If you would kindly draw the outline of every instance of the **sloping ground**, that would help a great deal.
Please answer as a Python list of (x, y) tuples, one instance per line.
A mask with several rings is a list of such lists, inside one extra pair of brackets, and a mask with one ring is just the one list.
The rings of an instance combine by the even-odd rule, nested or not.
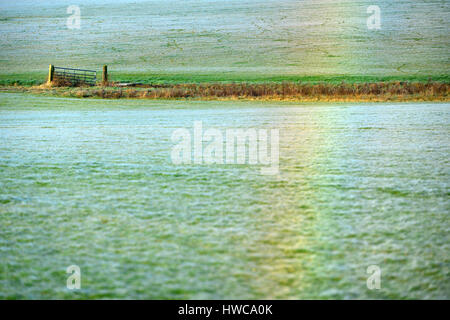
[(217, 1), (195, 0), (187, 2), (179, 0), (138, 2), (127, 0), (109, 1), (86, 0), (78, 2), (81, 10), (81, 30), (68, 29), (66, 25), (68, 15), (66, 10), (69, 3), (46, 1), (32, 2), (20, 0), (0, 4), (0, 74), (23, 79), (30, 78), (30, 72), (45, 72), (50, 62), (58, 66), (92, 68), (100, 70), (101, 65), (108, 64), (112, 73), (138, 75), (137, 78), (152, 74), (164, 74), (167, 79), (183, 73), (186, 78), (205, 77), (217, 81), (222, 79), (282, 77), (297, 75), (358, 75), (433, 76), (449, 74), (449, 53), (450, 5), (448, 1), (433, 0), (422, 2), (407, 0), (380, 0), (375, 2), (381, 9), (381, 30), (368, 30), (366, 21), (369, 16), (366, 11), (373, 1), (291, 0), (255, 0), (251, 1), (225, 0)]

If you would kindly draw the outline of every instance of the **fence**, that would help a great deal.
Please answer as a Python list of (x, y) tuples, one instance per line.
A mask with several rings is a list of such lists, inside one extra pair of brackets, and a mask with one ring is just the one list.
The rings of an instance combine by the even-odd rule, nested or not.
[(78, 69), (58, 67), (54, 67), (53, 65), (50, 65), (49, 74), (49, 82), (59, 80), (70, 82), (73, 85), (79, 85), (83, 84), (90, 85), (95, 85), (97, 79), (96, 75), (96, 71), (90, 70)]

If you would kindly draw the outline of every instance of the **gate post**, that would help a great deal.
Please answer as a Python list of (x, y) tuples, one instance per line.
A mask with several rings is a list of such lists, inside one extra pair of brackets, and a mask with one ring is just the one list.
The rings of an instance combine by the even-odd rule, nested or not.
[(48, 82), (49, 83), (51, 83), (54, 79), (54, 67), (51, 63), (49, 66)]
[(103, 67), (102, 82), (103, 85), (106, 85), (108, 81), (107, 66), (108, 65), (104, 65)]

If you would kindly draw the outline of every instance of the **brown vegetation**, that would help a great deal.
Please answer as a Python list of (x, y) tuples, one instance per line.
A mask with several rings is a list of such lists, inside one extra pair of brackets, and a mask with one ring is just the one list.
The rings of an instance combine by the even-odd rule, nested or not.
[[(50, 86), (52, 93), (65, 96), (86, 97), (97, 97), (109, 99), (130, 98), (165, 99), (184, 99), (188, 98), (199, 99), (249, 99), (272, 100), (319, 101), (449, 101), (449, 94), (450, 84), (438, 82), (390, 82), (368, 83), (350, 83), (332, 84), (327, 83), (317, 84), (286, 82), (282, 83), (267, 83), (261, 84), (233, 83), (225, 84), (221, 83), (203, 84), (181, 84), (161, 86), (141, 85), (137, 87), (130, 88), (110, 87), (106, 86), (98, 87), (68, 88), (58, 88), (58, 82)], [(49, 86), (33, 87), (32, 92), (49, 90)]]
[(154, 99), (195, 98), (218, 99), (224, 98), (245, 99), (303, 100), (315, 99), (319, 100), (366, 99), (375, 99), (380, 98), (390, 100), (394, 100), (411, 97), (424, 98), (447, 98), (449, 93), (449, 84), (432, 82), (426, 83), (393, 82), (385, 83), (372, 83), (352, 84), (342, 83), (337, 85), (331, 84), (313, 84), (291, 83), (254, 84), (239, 83), (225, 84), (181, 84), (168, 87), (130, 88), (126, 89), (108, 88), (89, 90), (89, 96), (97, 96), (103, 98), (147, 98)]
[(46, 85), (52, 87), (87, 87), (92, 86), (92, 85), (79, 79), (70, 79), (62, 77), (57, 77), (56, 74), (54, 79), (51, 83), (47, 83)]

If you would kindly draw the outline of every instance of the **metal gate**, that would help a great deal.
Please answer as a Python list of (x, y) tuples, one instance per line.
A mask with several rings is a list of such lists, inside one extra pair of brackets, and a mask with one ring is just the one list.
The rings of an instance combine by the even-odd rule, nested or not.
[(96, 85), (96, 71), (90, 70), (78, 69), (59, 67), (54, 67), (53, 78), (55, 80), (60, 80), (67, 81), (74, 85)]

